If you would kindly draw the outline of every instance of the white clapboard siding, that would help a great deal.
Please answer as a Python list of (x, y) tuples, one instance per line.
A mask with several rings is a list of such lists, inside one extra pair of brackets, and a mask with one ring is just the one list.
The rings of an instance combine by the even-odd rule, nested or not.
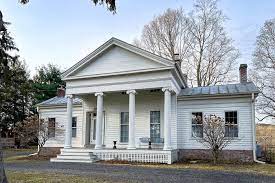
[(179, 100), (177, 106), (178, 106), (177, 110), (178, 120), (178, 149), (201, 149), (205, 148), (204, 146), (191, 137), (191, 121), (192, 115), (191, 117), (192, 112), (203, 112), (203, 115), (215, 114), (219, 116), (224, 117), (224, 111), (231, 111), (235, 110), (238, 112), (239, 136), (236, 140), (232, 141), (230, 145), (226, 149), (239, 150), (252, 150), (252, 142), (251, 103), (251, 99), (247, 97), (248, 98), (240, 98), (218, 99), (194, 100), (185, 101)]
[[(55, 118), (56, 122), (56, 130), (55, 137), (53, 138), (48, 139), (44, 147), (63, 147), (64, 145), (64, 135), (67, 122), (67, 109), (65, 105), (62, 107), (57, 107), (45, 108), (41, 107), (39, 110), (40, 119), (44, 119), (46, 120), (49, 118)], [(82, 135), (82, 131), (83, 111), (82, 107), (78, 107), (74, 106), (73, 109), (73, 117), (77, 117), (77, 131), (76, 138), (72, 138), (72, 146), (75, 147), (80, 147), (81, 145)]]
[[(148, 59), (139, 55), (117, 46), (114, 46), (104, 53), (104, 54), (93, 60), (89, 63), (81, 70), (74, 74), (74, 76), (80, 76), (93, 75), (109, 73), (113, 73), (126, 71), (139, 70), (155, 68), (163, 67), (164, 65)], [(115, 67), (118, 66), (120, 67)]]

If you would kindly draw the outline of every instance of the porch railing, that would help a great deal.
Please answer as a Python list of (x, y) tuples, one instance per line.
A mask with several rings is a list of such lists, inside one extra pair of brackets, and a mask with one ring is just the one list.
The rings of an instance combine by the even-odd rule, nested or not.
[(175, 150), (168, 151), (140, 150), (95, 150), (94, 149), (93, 154), (97, 156), (98, 159), (103, 160), (118, 160), (135, 162), (152, 163), (163, 163), (170, 164), (176, 161), (177, 161), (177, 151)]

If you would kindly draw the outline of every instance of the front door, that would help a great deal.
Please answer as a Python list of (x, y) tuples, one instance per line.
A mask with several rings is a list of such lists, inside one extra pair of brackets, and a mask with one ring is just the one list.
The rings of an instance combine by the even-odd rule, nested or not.
[(96, 115), (95, 113), (91, 113), (90, 122), (90, 144), (95, 144), (96, 136)]

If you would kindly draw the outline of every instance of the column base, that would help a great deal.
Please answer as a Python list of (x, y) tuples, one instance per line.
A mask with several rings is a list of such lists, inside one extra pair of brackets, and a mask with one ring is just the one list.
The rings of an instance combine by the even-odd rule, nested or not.
[(93, 149), (102, 149), (104, 147), (101, 145), (95, 145), (95, 148)]
[(65, 144), (64, 149), (68, 149), (73, 147), (70, 145), (66, 145)]

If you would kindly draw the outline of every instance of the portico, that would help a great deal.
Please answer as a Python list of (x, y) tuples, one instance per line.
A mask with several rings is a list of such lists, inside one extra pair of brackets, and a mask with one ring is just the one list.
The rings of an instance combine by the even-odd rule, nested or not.
[[(161, 142), (161, 140), (152, 140), (154, 144), (158, 144), (157, 149), (161, 148), (164, 150), (172, 150), (171, 141), (171, 125), (172, 121), (171, 115), (172, 107), (171, 103), (172, 99), (176, 97), (176, 93), (168, 88), (162, 88), (162, 90), (158, 89), (154, 90), (140, 90), (140, 94), (141, 95), (138, 99), (138, 111), (136, 109), (136, 98), (139, 94), (136, 90), (128, 90), (124, 92), (117, 92), (113, 94), (106, 92), (99, 92), (94, 94), (96, 101), (94, 105), (96, 110), (96, 133), (95, 144), (94, 148), (97, 149), (111, 148), (113, 141), (118, 141), (118, 148), (133, 150), (137, 148), (147, 148), (149, 144), (145, 144), (141, 147), (137, 145), (142, 142), (135, 142), (142, 138), (150, 138), (152, 132), (152, 128), (150, 126), (150, 111), (159, 111), (160, 114), (159, 119), (159, 139), (163, 139), (164, 143)], [(110, 127), (115, 124), (113, 123), (114, 117), (110, 120), (104, 121), (104, 115), (112, 115), (118, 115), (119, 111), (115, 114), (114, 114), (113, 110), (114, 110), (108, 101), (115, 101), (111, 98), (115, 98), (120, 97), (123, 102), (117, 105), (123, 106), (122, 111), (126, 111), (129, 113), (128, 118), (128, 142), (123, 142), (123, 143), (119, 141), (120, 137), (113, 137), (113, 139), (108, 138), (104, 137), (107, 136), (106, 131), (110, 130), (117, 130), (116, 134), (120, 134), (121, 129), (117, 126), (116, 128)], [(66, 129), (65, 142), (64, 148), (71, 148), (72, 146), (71, 142), (72, 142), (71, 130), (70, 126), (72, 117), (73, 109), (70, 101), (72, 100), (73, 95), (68, 95), (67, 112), (68, 125), (66, 125)], [(142, 100), (145, 96), (145, 100), (153, 97), (151, 96), (152, 92), (155, 96), (156, 94), (160, 97), (153, 96), (156, 98), (154, 106), (148, 107), (143, 111), (139, 110), (141, 108), (145, 108), (139, 104), (144, 102), (140, 100)], [(136, 113), (138, 112), (139, 120), (142, 117), (146, 121), (138, 120), (137, 126), (136, 123)], [(88, 133), (83, 133), (84, 137), (82, 139), (85, 141), (86, 137), (84, 136), (91, 135)], [(87, 125), (83, 125), (83, 131), (87, 131)], [(107, 97), (108, 99), (106, 104), (104, 104), (104, 98)], [(128, 98), (128, 106), (125, 105), (126, 97)], [(83, 97), (83, 101), (90, 100), (87, 98)], [(147, 119), (143, 116), (148, 115)], [(138, 133), (135, 132), (138, 127)], [(89, 144), (89, 142), (86, 142), (83, 144)], [(144, 130), (146, 132), (139, 132)], [(103, 131), (103, 125), (105, 129)], [(121, 147), (120, 144), (124, 144)]]

